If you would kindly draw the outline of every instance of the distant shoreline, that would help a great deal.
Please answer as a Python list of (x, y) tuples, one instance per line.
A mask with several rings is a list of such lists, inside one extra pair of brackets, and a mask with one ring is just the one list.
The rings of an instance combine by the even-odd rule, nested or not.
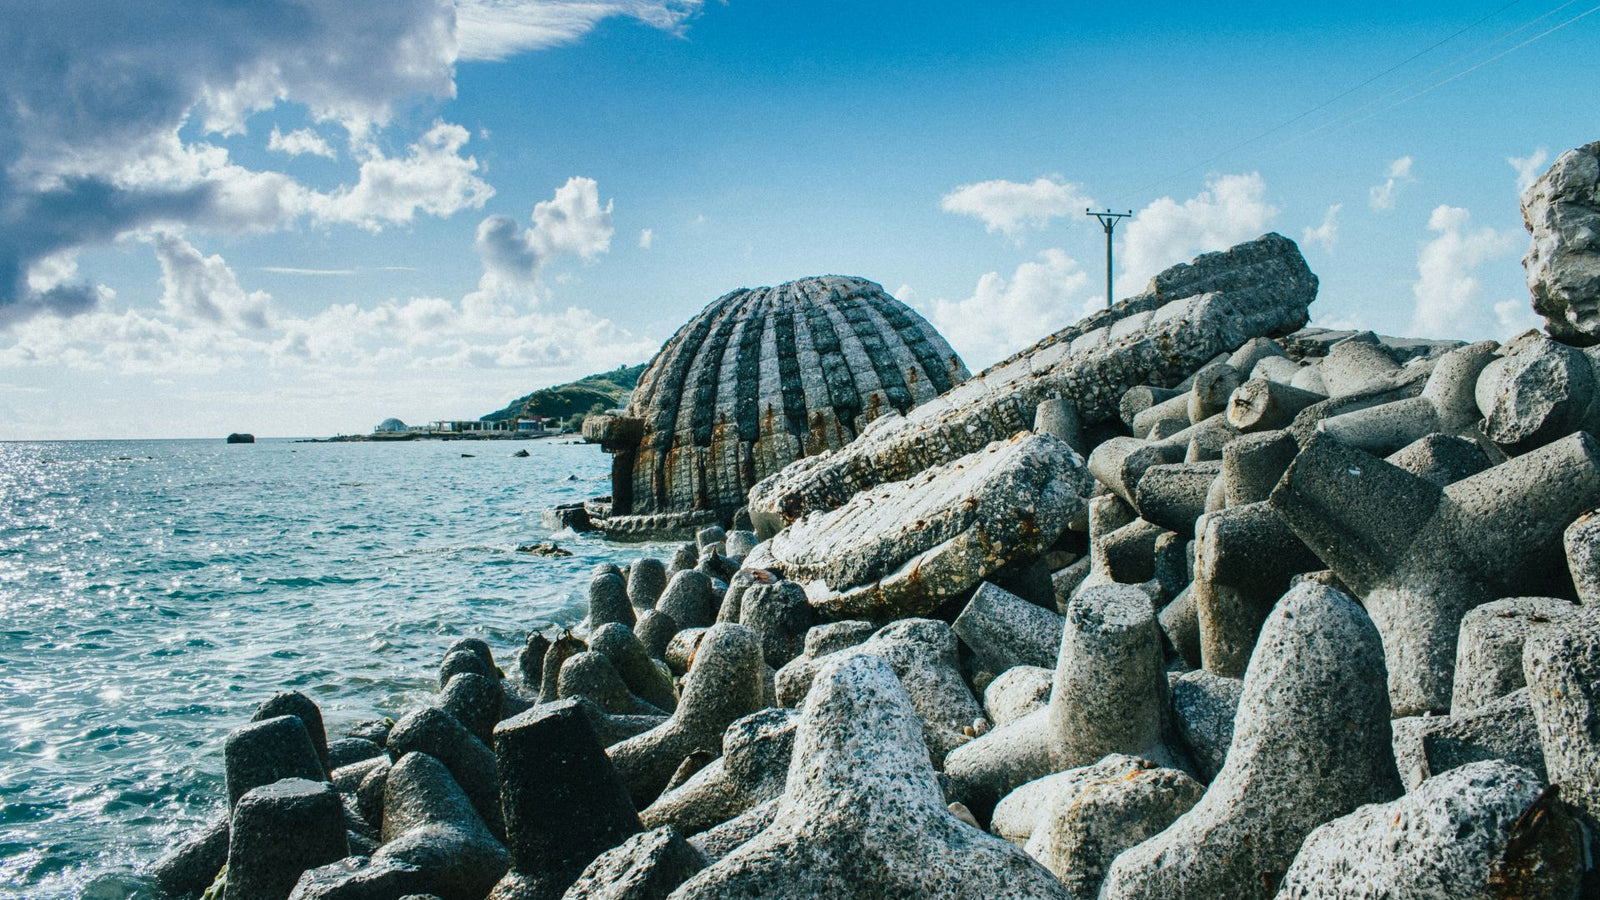
[(417, 441), (534, 441), (565, 437), (580, 437), (576, 433), (568, 432), (533, 434), (493, 433), (422, 433), (411, 432), (399, 434), (340, 435), (327, 438), (306, 438), (292, 439), (296, 443), (333, 443), (356, 442), (395, 443)]

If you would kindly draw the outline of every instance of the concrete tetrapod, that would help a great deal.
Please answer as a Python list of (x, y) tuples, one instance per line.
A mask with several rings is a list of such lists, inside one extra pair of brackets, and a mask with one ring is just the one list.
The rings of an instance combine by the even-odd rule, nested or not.
[(403, 716), (390, 733), (386, 747), (392, 760), (397, 763), (408, 753), (422, 752), (446, 766), (455, 781), (469, 798), (491, 832), (498, 836), (505, 832), (499, 801), (495, 759), (492, 751), (448, 713), (438, 708), (425, 707)]
[(920, 719), (888, 663), (867, 654), (832, 659), (818, 675), (804, 707), (785, 789), (769, 827), (688, 881), (670, 896), (677, 900), (758, 895), (771, 898), (851, 897), (1056, 898), (1067, 896), (1054, 876), (1013, 845), (962, 822), (949, 812), (923, 743)]
[(1600, 502), (1600, 449), (1591, 435), (1581, 431), (1443, 488), (1323, 434), (1311, 438), (1268, 501), (1302, 540), (1360, 597), (1383, 636), (1392, 703), (1397, 716), (1448, 710), (1452, 691), (1458, 634), (1465, 612), (1500, 595), (1527, 594), (1542, 587), (1540, 577), (1563, 580), (1562, 532), (1580, 513)]
[(1600, 609), (1587, 605), (1560, 624), (1530, 635), (1523, 649), (1524, 671), (1550, 781), (1560, 789), (1563, 799), (1582, 810), (1592, 825), (1600, 818)]
[(339, 860), (349, 853), (341, 804), (337, 793), (325, 783), (297, 778), (289, 778), (248, 791), (236, 804), (231, 818), (225, 894), (229, 900), (285, 900), (305, 870)]
[(596, 858), (564, 896), (563, 900), (662, 900), (690, 876), (704, 868), (709, 863), (703, 853), (688, 844), (680, 834), (669, 826), (638, 834)]
[(607, 752), (638, 807), (646, 807), (660, 793), (684, 758), (696, 751), (719, 752), (723, 732), (732, 721), (763, 708), (764, 663), (758, 636), (748, 627), (721, 622), (706, 631), (695, 652), (693, 664), (685, 678), (677, 708), (663, 724), (609, 747)]
[(629, 796), (589, 722), (574, 700), (539, 706), (499, 724), (494, 732), (497, 761), (502, 774), (500, 795), (513, 867), (489, 894), (493, 900), (543, 900), (560, 897), (595, 858), (642, 829)]
[(300, 778), (316, 781), (325, 780), (326, 776), (312, 739), (302, 718), (296, 715), (278, 715), (237, 728), (228, 735), (224, 747), (224, 765), (227, 791), (231, 807), (250, 789), (271, 784), (283, 778)]
[(1205, 789), (1186, 773), (1174, 769), (1160, 768), (1140, 759), (1113, 754), (1095, 768), (1109, 769), (1099, 777), (1087, 779), (1074, 792), (1052, 796), (1024, 848), (1060, 878), (1076, 900), (1096, 900), (1106, 871), (1118, 853), (1163, 831), (1199, 800)]
[(782, 792), (793, 749), (798, 713), (793, 709), (769, 708), (730, 723), (722, 739), (722, 754), (679, 785), (668, 789), (639, 815), (647, 829), (670, 825), (690, 837), (725, 822), (760, 804), (777, 798)]
[(446, 768), (426, 753), (412, 752), (393, 765), (383, 788), (383, 845), (370, 857), (353, 856), (306, 872), (296, 886), (290, 900), (368, 900), (413, 894), (432, 895), (447, 900), (481, 900), (505, 872), (510, 860), (506, 849), (492, 836)]
[(1478, 607), (1464, 615), (1459, 636), (1450, 713), (1453, 717), (1470, 713), (1524, 686), (1525, 682), (1522, 659), (1525, 642), (1531, 634), (1554, 626), (1578, 611), (1579, 607), (1559, 598), (1525, 597), (1496, 600)]
[(1278, 900), (1340, 900), (1351, 897), (1391, 897), (1412, 900), (1489, 900), (1518, 897), (1564, 900), (1577, 897), (1582, 851), (1575, 822), (1544, 792), (1544, 784), (1533, 773), (1500, 759), (1469, 764), (1425, 782), (1419, 789), (1394, 802), (1369, 805), (1319, 827), (1308, 836), (1285, 878)]
[(1169, 746), (1169, 706), (1160, 637), (1149, 596), (1132, 585), (1106, 584), (1084, 588), (1069, 604), (1049, 702), (1044, 708), (991, 731), (950, 753), (944, 768), (952, 783), (952, 799), (960, 800), (984, 819), (999, 799), (1025, 783), (1053, 773), (1091, 764), (1114, 752), (1139, 756), (1165, 766), (1179, 767), (1179, 761)]
[(904, 619), (883, 627), (865, 642), (820, 658), (799, 657), (784, 666), (775, 677), (778, 704), (797, 707), (812, 689), (817, 672), (835, 656), (873, 655), (886, 660), (901, 680), (914, 708), (923, 719), (928, 749), (936, 765), (942, 763), (949, 751), (967, 742), (961, 731), (983, 713), (961, 674), (958, 642), (951, 627), (940, 621), (928, 619)]
[(1182, 900), (1202, 897), (1271, 898), (1304, 839), (1313, 828), (1367, 803), (1389, 801), (1402, 793), (1391, 745), (1381, 639), (1370, 621), (1353, 599), (1321, 585), (1301, 584), (1282, 599), (1265, 624), (1246, 675), (1232, 743), (1223, 768), (1199, 802), (1165, 831), (1119, 855), (1107, 874), (1101, 895), (1104, 900)]

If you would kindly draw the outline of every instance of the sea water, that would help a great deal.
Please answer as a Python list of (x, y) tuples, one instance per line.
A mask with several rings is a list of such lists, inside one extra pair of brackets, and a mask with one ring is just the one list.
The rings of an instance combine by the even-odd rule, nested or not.
[(527, 632), (580, 618), (590, 569), (598, 560), (626, 561), (666, 547), (611, 544), (594, 536), (556, 536), (573, 557), (545, 558), (515, 549), (551, 536), (540, 517), (547, 507), (605, 492), (609, 460), (595, 447), (548, 439), (536, 441), (363, 443), (172, 441), (0, 443), (0, 895), (33, 898), (77, 897), (99, 876), (95, 896), (117, 896), (117, 875), (154, 859), (225, 807), (221, 749), (227, 732), (247, 722), (257, 704), (278, 690), (300, 690), (320, 705), (331, 738), (359, 720), (400, 715), (430, 700), (439, 659), (450, 643), (464, 635), (484, 638), (507, 669)]

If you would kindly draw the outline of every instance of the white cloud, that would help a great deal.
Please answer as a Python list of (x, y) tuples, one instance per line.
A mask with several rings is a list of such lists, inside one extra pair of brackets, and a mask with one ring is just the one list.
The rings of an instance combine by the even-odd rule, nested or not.
[(1329, 206), (1320, 225), (1304, 229), (1302, 243), (1308, 245), (1316, 244), (1321, 246), (1324, 250), (1331, 251), (1338, 241), (1338, 227), (1337, 216), (1343, 204), (1334, 204)]
[(205, 256), (182, 237), (166, 233), (158, 233), (152, 238), (162, 271), (160, 304), (170, 313), (177, 317), (204, 323), (238, 329), (260, 330), (268, 327), (271, 310), (271, 297), (263, 291), (246, 292), (240, 285), (235, 274), (220, 255)]
[(1115, 288), (1120, 297), (1142, 291), (1149, 278), (1175, 263), (1185, 262), (1202, 252), (1224, 249), (1259, 236), (1266, 231), (1279, 209), (1266, 201), (1266, 187), (1259, 173), (1218, 176), (1209, 180), (1204, 191), (1180, 204), (1166, 196), (1147, 205), (1121, 226), (1122, 240), (1117, 260), (1120, 271)]
[(1506, 161), (1517, 171), (1516, 187), (1519, 195), (1525, 192), (1540, 176), (1548, 158), (1548, 150), (1542, 146), (1526, 157), (1508, 157)]
[(1055, 218), (1079, 215), (1094, 203), (1083, 191), (1082, 185), (1063, 181), (1059, 176), (1041, 177), (1028, 184), (1003, 180), (992, 180), (958, 186), (941, 199), (941, 210), (971, 216), (984, 222), (989, 233), (1000, 232), (1015, 240), (1027, 228), (1044, 228)]
[(653, 245), (654, 237), (653, 229), (645, 228), (640, 231), (638, 242), (638, 246), (642, 249), (651, 249)]
[[(1009, 279), (994, 270), (980, 277), (972, 295), (961, 301), (935, 300), (931, 305), (931, 320), (974, 370), (987, 366), (1076, 321), (1102, 303), (1103, 298), (1090, 293), (1090, 276), (1062, 250), (1051, 248), (1017, 267)], [(898, 294), (903, 301), (912, 292), (903, 286)]]
[(615, 17), (628, 17), (670, 33), (682, 34), (689, 20), (700, 13), (704, 0), (456, 0), (457, 36), (462, 60), (501, 60), (518, 53), (571, 43), (591, 31), (600, 20)]
[(337, 159), (337, 153), (329, 143), (314, 131), (308, 128), (298, 129), (285, 134), (275, 125), (269, 136), (268, 149), (294, 156), (306, 154), (320, 156), (330, 159)]
[[(75, 280), (35, 291), (25, 277), (38, 260), (154, 227), (241, 230), (281, 227), (321, 197), (282, 172), (249, 170), (230, 162), (226, 149), (178, 137), (186, 123), (197, 123), (201, 134), (240, 134), (251, 115), (283, 103), (301, 104), (314, 121), (337, 121), (354, 139), (366, 138), (393, 120), (397, 104), (425, 96), (443, 99), (454, 97), (454, 11), (448, 0), (300, 0), (288, 16), (281, 4), (177, 0), (160, 4), (96, 4), (93, 15), (59, 14), (44, 20), (27, 4), (0, 4), (0, 56), (10, 65), (0, 85), (0, 207), (8, 212), (0, 228), (0, 324), (45, 312), (77, 313), (93, 309), (98, 288)], [(413, 206), (431, 212), (460, 206), (432, 197)], [(392, 203), (357, 220), (368, 224), (401, 207)]]
[(1418, 255), (1418, 279), (1412, 287), (1416, 302), (1409, 333), (1425, 337), (1453, 337), (1473, 339), (1495, 335), (1505, 335), (1508, 323), (1513, 321), (1512, 306), (1490, 305), (1483, 302), (1481, 283), (1476, 274), (1482, 263), (1511, 254), (1516, 250), (1518, 233), (1498, 232), (1489, 227), (1471, 228), (1469, 209), (1440, 204), (1430, 215), (1428, 229), (1438, 235), (1423, 244)]
[(378, 230), (387, 224), (412, 222), (418, 211), (443, 218), (470, 208), (480, 208), (495, 193), (492, 187), (476, 175), (479, 165), (474, 157), (459, 155), (471, 135), (464, 127), (450, 123), (438, 122), (415, 143), (409, 146), (405, 157), (386, 157), (374, 147), (365, 147), (366, 159), (361, 163), (358, 183), (333, 193), (312, 195), (308, 205), (317, 220), (324, 223), (351, 223), (370, 230)]
[(488, 217), (479, 224), (475, 245), (485, 266), (479, 290), (491, 293), (523, 293), (534, 285), (540, 270), (550, 259), (563, 255), (571, 255), (590, 260), (609, 249), (614, 230), (611, 200), (601, 207), (597, 182), (589, 178), (574, 175), (549, 200), (541, 201), (534, 206), (531, 226), (525, 229), (511, 216), (497, 215)]
[(1396, 195), (1401, 186), (1412, 183), (1416, 180), (1412, 175), (1413, 159), (1408, 155), (1392, 161), (1387, 171), (1387, 177), (1384, 183), (1369, 188), (1369, 207), (1379, 210), (1388, 210), (1394, 207)]

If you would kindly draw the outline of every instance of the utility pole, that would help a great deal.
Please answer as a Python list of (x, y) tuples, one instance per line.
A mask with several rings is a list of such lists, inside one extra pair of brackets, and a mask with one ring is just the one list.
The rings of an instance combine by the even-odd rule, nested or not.
[(1106, 236), (1106, 304), (1108, 309), (1113, 305), (1113, 296), (1112, 283), (1113, 279), (1112, 256), (1112, 246), (1113, 232), (1118, 220), (1132, 215), (1131, 209), (1125, 213), (1115, 213), (1108, 208), (1102, 212), (1096, 212), (1086, 208), (1085, 214), (1095, 216), (1103, 226)]

